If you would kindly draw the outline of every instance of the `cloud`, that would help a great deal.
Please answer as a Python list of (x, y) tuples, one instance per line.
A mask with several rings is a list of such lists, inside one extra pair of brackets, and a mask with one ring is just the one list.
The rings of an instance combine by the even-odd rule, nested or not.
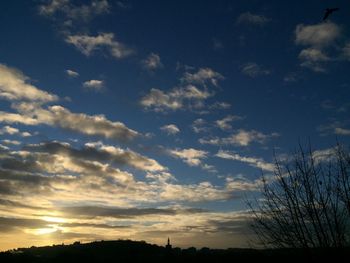
[(12, 140), (4, 139), (6, 140), (2, 140), (2, 143), (9, 145), (20, 145), (21, 143), (21, 142), (16, 140)]
[(155, 53), (150, 53), (150, 55), (146, 58), (143, 61), (142, 59), (142, 64), (144, 68), (148, 70), (153, 71), (155, 70), (163, 67), (163, 65), (162, 63), (159, 55)]
[(3, 64), (0, 64), (0, 98), (2, 98), (11, 101), (17, 101), (22, 100), (40, 103), (45, 103), (57, 101), (58, 97), (45, 91), (39, 89), (29, 83), (29, 78), (20, 71), (16, 69), (7, 66)]
[(82, 35), (70, 35), (66, 37), (66, 42), (73, 45), (82, 53), (87, 56), (89, 56), (98, 50), (107, 50), (110, 54), (112, 56), (117, 59), (121, 59), (132, 55), (135, 51), (118, 41), (114, 39), (114, 33), (101, 33), (96, 36)]
[(118, 140), (124, 142), (132, 140), (140, 135), (139, 133), (127, 127), (122, 122), (113, 122), (109, 120), (103, 115), (89, 115), (82, 113), (73, 113), (64, 107), (57, 105), (51, 106), (46, 109), (39, 107), (36, 105), (22, 103), (13, 106), (23, 115), (15, 114), (7, 114), (3, 116), (0, 116), (0, 121), (9, 122), (7, 123), (16, 122), (31, 125), (43, 124), (61, 128), (82, 134), (92, 136), (98, 136), (110, 139)]
[(305, 45), (321, 47), (327, 46), (331, 44), (340, 36), (341, 32), (339, 26), (331, 22), (326, 22), (328, 23), (323, 23), (311, 25), (297, 24), (295, 31), (295, 43), (298, 45)]
[(347, 43), (346, 43), (342, 50), (343, 54), (342, 52), (342, 56), (346, 59), (350, 61), (350, 42), (349, 42)]
[(74, 206), (72, 207), (65, 207), (59, 210), (66, 214), (71, 215), (78, 217), (86, 216), (89, 217), (103, 217), (126, 218), (130, 218), (151, 215), (168, 215), (185, 214), (189, 214), (202, 213), (206, 211), (202, 209), (184, 209), (162, 208), (124, 208), (114, 207), (92, 206)]
[(335, 134), (339, 135), (343, 135), (350, 136), (350, 129), (345, 129), (340, 127), (336, 127), (334, 131)]
[(28, 137), (32, 135), (28, 132), (22, 132), (18, 129), (10, 126), (5, 126), (0, 129), (0, 135), (6, 134), (13, 135), (18, 135), (22, 137)]
[(256, 191), (260, 189), (261, 189), (262, 183), (261, 185), (261, 180), (257, 179), (258, 180), (251, 180), (247, 179), (244, 175), (239, 174), (239, 175), (227, 177), (226, 180), (226, 185), (227, 189), (230, 189), (236, 191)]
[(103, 115), (87, 115), (83, 113), (72, 113), (67, 109), (61, 106), (53, 106), (49, 107), (49, 111), (48, 120), (54, 125), (66, 129), (88, 135), (97, 136), (101, 136), (106, 138), (119, 140), (124, 141), (132, 140), (140, 134), (133, 130), (126, 127), (123, 123), (119, 122), (114, 122), (110, 121)]
[(326, 63), (332, 60), (325, 52), (326, 48), (333, 45), (335, 41), (339, 38), (341, 34), (341, 30), (339, 26), (331, 22), (326, 22), (328, 23), (323, 23), (311, 25), (307, 25), (301, 24), (297, 25), (295, 31), (295, 44), (309, 47), (302, 49), (299, 54), (299, 58), (301, 61), (301, 66), (308, 68), (316, 72), (327, 72), (325, 67)]
[(45, 16), (50, 17), (54, 16), (58, 14), (63, 14), (66, 21), (70, 19), (73, 20), (80, 20), (87, 21), (98, 15), (104, 14), (109, 12), (110, 6), (107, 0), (92, 0), (90, 5), (83, 4), (79, 6), (72, 4), (70, 0), (53, 0), (49, 1), (45, 1), (48, 3), (39, 6), (39, 13)]
[(86, 143), (84, 147), (80, 149), (76, 149), (72, 147), (67, 143), (53, 142), (47, 142), (38, 144), (28, 145), (24, 147), (25, 150), (39, 152), (43, 152), (51, 154), (57, 154), (61, 156), (65, 156), (74, 159), (78, 159), (94, 161), (105, 162), (119, 166), (127, 165), (140, 170), (144, 171), (155, 172), (167, 170), (167, 168), (162, 166), (158, 162), (154, 160), (139, 154), (129, 149), (125, 150), (121, 148), (108, 145), (104, 145), (102, 142)]
[(267, 24), (271, 19), (268, 18), (262, 15), (260, 15), (254, 14), (250, 12), (247, 12), (240, 14), (236, 21), (237, 24), (241, 24), (254, 25), (263, 26)]
[(142, 106), (148, 109), (158, 112), (165, 112), (168, 110), (177, 110), (189, 108), (203, 108), (203, 103), (201, 102), (214, 95), (205, 90), (201, 90), (196, 87), (192, 85), (188, 85), (184, 87), (175, 88), (167, 92), (158, 89), (152, 88), (149, 93), (142, 98), (140, 102)]
[(193, 131), (196, 133), (205, 132), (207, 132), (209, 129), (208, 125), (207, 127), (207, 123), (204, 119), (200, 118), (197, 118), (199, 119), (194, 120), (191, 126)]
[[(107, 145), (108, 150), (90, 148), (74, 149), (68, 144), (53, 142), (44, 144), (26, 146), (20, 151), (9, 150), (3, 149), (4, 154), (0, 155), (0, 193), (3, 197), (7, 196), (12, 198), (22, 196), (22, 202), (32, 204), (53, 203), (59, 197), (61, 204), (75, 204), (83, 199), (85, 204), (93, 203), (108, 206), (118, 204), (122, 206), (129, 206), (136, 203), (154, 203), (160, 200), (167, 201), (180, 201), (195, 202), (206, 200), (224, 200), (232, 195), (231, 190), (224, 187), (215, 186), (208, 182), (203, 182), (188, 185), (171, 183), (170, 180), (174, 181), (171, 175), (155, 161), (132, 152), (118, 149), (114, 149)], [(146, 181), (138, 180), (130, 173), (113, 167), (122, 163), (129, 165), (147, 173)], [(194, 165), (198, 165), (196, 159), (203, 158), (197, 153), (183, 152), (180, 157)]]
[(328, 134), (333, 134), (341, 136), (345, 136), (350, 135), (350, 129), (346, 128), (345, 128), (349, 123), (349, 121), (342, 121), (344, 122), (338, 121), (333, 121), (332, 123), (325, 125), (321, 125), (317, 128), (320, 133), (321, 136), (330, 135)]
[(218, 86), (218, 82), (219, 80), (223, 80), (224, 78), (221, 74), (209, 68), (200, 68), (197, 72), (193, 73), (185, 72), (184, 75), (181, 80), (185, 82), (195, 84), (199, 84), (205, 86), (207, 82), (208, 82), (215, 86)]
[(168, 150), (168, 153), (172, 156), (176, 158), (178, 158), (182, 160), (186, 163), (191, 166), (200, 166), (202, 163), (202, 159), (203, 159), (207, 158), (208, 152), (202, 150), (198, 150), (191, 148), (187, 148), (189, 149), (178, 149)]
[(268, 139), (279, 136), (278, 133), (265, 134), (255, 130), (252, 130), (248, 131), (243, 129), (239, 129), (239, 130), (228, 137), (222, 138), (217, 137), (209, 138), (203, 138), (199, 139), (200, 144), (221, 145), (228, 145), (249, 146), (251, 143), (256, 142), (262, 144), (264, 144)]
[(28, 78), (19, 71), (0, 64), (0, 97), (13, 101), (11, 107), (19, 113), (0, 112), (0, 122), (11, 123), (19, 123), (27, 125), (36, 125), (43, 124), (51, 126), (58, 127), (91, 136), (96, 136), (123, 141), (130, 141), (141, 134), (127, 127), (122, 122), (113, 122), (109, 120), (103, 115), (89, 115), (82, 113), (73, 113), (61, 106), (57, 105), (51, 106), (44, 108), (42, 104), (48, 103), (58, 100), (57, 96), (41, 90), (32, 85), (25, 83)]
[(102, 80), (88, 80), (90, 81), (86, 81), (83, 83), (83, 87), (84, 87), (90, 90), (101, 91), (104, 87), (104, 81)]
[(237, 161), (249, 164), (250, 166), (262, 169), (263, 170), (271, 172), (274, 171), (274, 165), (271, 163), (265, 162), (262, 158), (250, 157), (245, 157), (238, 154), (234, 152), (229, 151), (219, 150), (217, 154), (215, 154), (215, 156), (220, 158)]
[(230, 123), (231, 122), (239, 120), (243, 119), (242, 118), (241, 116), (231, 115), (229, 115), (224, 118), (219, 120), (216, 120), (215, 122), (216, 126), (220, 128), (222, 130), (228, 130), (232, 129), (232, 127)]
[(218, 101), (214, 103), (213, 104), (208, 106), (209, 109), (229, 109), (231, 106), (231, 104), (226, 102), (218, 102)]
[(180, 85), (170, 90), (166, 91), (154, 88), (151, 89), (148, 94), (141, 98), (140, 103), (145, 109), (152, 110), (156, 112), (165, 112), (170, 110), (174, 111), (179, 110), (184, 110), (188, 109), (197, 111), (202, 110), (206, 107), (205, 100), (215, 95), (215, 91), (208, 89), (208, 85), (217, 86), (219, 80), (223, 79), (223, 75), (208, 68), (200, 68), (197, 72), (193, 73), (185, 72), (183, 76), (180, 79)]
[(68, 76), (74, 78), (78, 77), (79, 75), (79, 73), (75, 71), (68, 69), (65, 71)]
[(177, 126), (173, 124), (168, 124), (170, 125), (165, 125), (160, 128), (161, 130), (169, 135), (174, 135), (180, 132), (180, 130)]
[(313, 48), (306, 48), (308, 49), (303, 49), (299, 54), (299, 59), (303, 62), (300, 64), (303, 68), (304, 67), (308, 68), (316, 72), (326, 72), (326, 70), (323, 65), (323, 63), (331, 60), (322, 50)]
[(241, 72), (246, 75), (252, 78), (259, 77), (257, 76), (262, 76), (271, 74), (271, 71), (262, 67), (254, 62), (250, 62), (243, 64), (241, 67)]

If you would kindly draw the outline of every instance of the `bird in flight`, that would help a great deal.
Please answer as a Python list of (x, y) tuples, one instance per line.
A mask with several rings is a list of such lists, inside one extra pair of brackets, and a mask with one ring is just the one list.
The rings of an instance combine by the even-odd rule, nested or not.
[(325, 8), (325, 13), (323, 18), (323, 22), (324, 21), (334, 12), (339, 10), (339, 8), (327, 8), (326, 10)]

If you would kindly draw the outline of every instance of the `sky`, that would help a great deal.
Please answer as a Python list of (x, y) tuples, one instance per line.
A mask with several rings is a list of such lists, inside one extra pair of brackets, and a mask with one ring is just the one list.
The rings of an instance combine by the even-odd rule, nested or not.
[[(345, 1), (266, 1), (250, 0), (234, 1), (216, 0), (210, 1), (62, 0), (25, 1), (0, 1), (0, 235), (0, 251), (13, 248), (99, 240), (124, 239), (143, 240), (163, 246), (170, 236), (173, 246), (186, 247), (191, 246), (221, 248), (250, 246), (254, 236), (249, 227), (250, 214), (246, 202), (259, 197), (261, 175), (270, 176), (274, 170), (274, 157), (287, 160), (299, 145), (310, 143), (318, 154), (326, 153), (338, 142), (348, 145), (350, 141), (350, 89), (349, 85), (350, 53), (350, 4)], [(341, 8), (323, 21), (324, 10), (329, 7)]]

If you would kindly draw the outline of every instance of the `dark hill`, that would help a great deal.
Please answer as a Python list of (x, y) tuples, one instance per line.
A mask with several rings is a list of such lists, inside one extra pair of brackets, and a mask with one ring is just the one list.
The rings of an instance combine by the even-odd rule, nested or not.
[(149, 262), (243, 262), (253, 260), (256, 262), (264, 262), (265, 260), (271, 262), (296, 262), (297, 260), (308, 262), (327, 258), (332, 259), (343, 257), (349, 258), (350, 254), (348, 250), (344, 251), (334, 250), (330, 251), (320, 250), (306, 253), (304, 250), (293, 250), (289, 249), (279, 250), (230, 249), (215, 249), (203, 248), (198, 250), (195, 248), (181, 249), (179, 248), (167, 249), (161, 246), (149, 244), (142, 241), (119, 240), (115, 241), (103, 241), (81, 244), (77, 242), (71, 245), (57, 245), (41, 247), (22, 248), (0, 253), (0, 263), (11, 262), (59, 262), (61, 263), (76, 262)]

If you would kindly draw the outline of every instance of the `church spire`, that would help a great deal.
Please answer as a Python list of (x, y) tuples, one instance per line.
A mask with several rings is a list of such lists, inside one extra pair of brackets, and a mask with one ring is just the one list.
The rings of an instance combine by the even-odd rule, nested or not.
[(166, 248), (167, 250), (171, 250), (172, 249), (172, 245), (170, 243), (170, 238), (168, 237)]

